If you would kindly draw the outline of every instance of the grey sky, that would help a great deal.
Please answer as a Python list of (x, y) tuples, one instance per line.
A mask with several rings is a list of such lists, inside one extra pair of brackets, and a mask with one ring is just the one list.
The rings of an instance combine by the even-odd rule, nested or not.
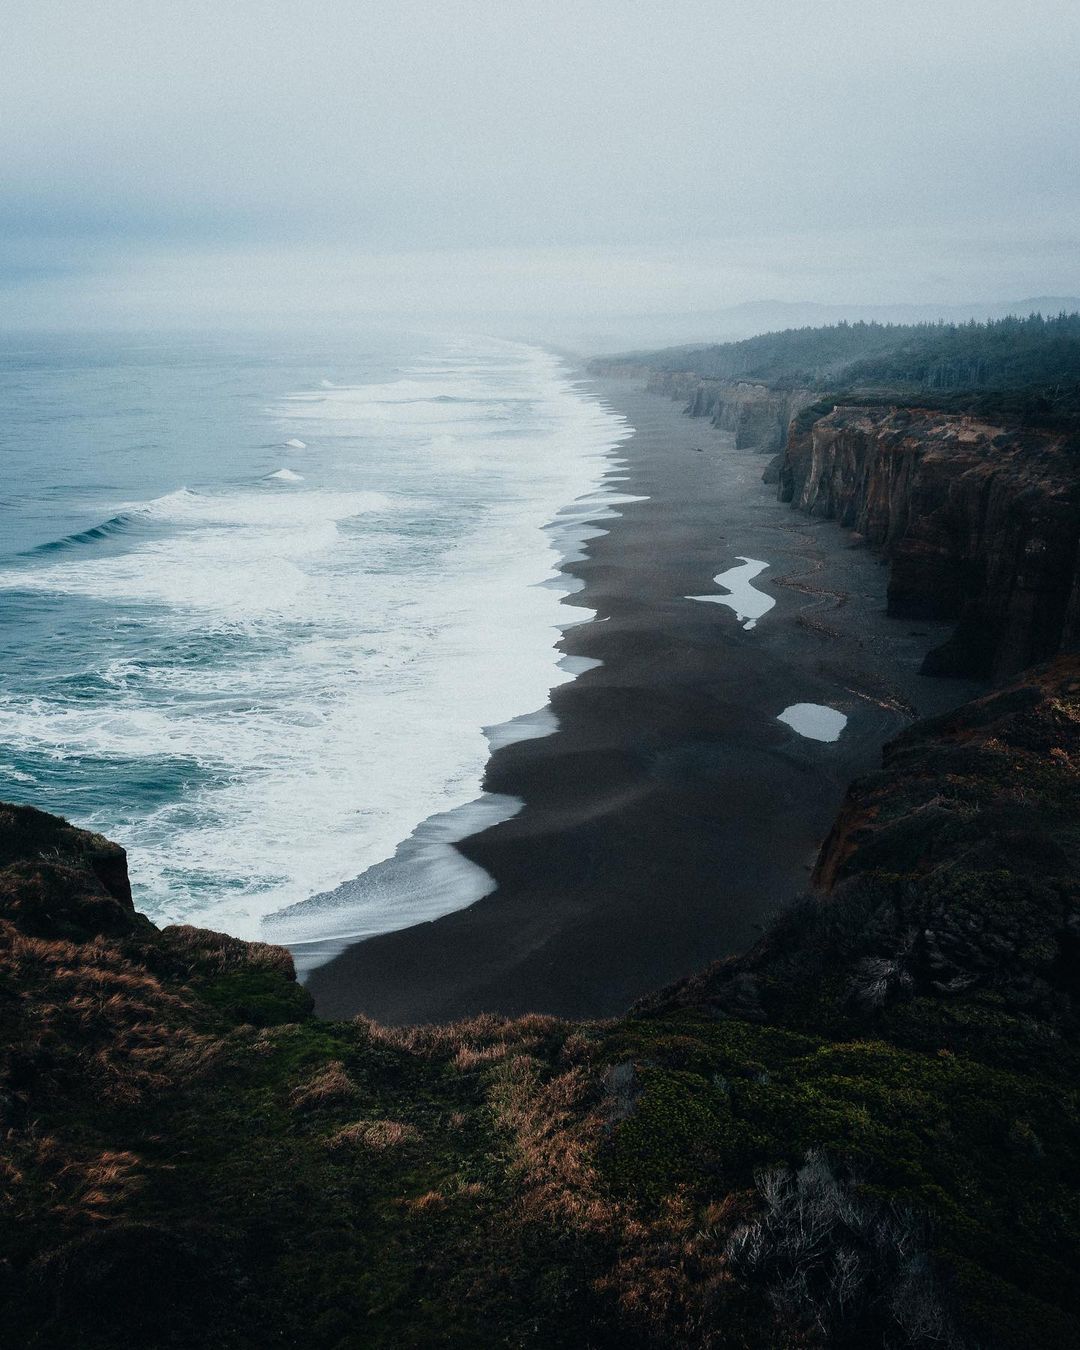
[(0, 58), (0, 274), (13, 320), (55, 317), (60, 309), (111, 314), (285, 310), (446, 312), (457, 308), (596, 313), (718, 305), (763, 297), (827, 300), (952, 300), (1080, 291), (1080, 3), (1060, 0), (511, 0), (7, 0)]

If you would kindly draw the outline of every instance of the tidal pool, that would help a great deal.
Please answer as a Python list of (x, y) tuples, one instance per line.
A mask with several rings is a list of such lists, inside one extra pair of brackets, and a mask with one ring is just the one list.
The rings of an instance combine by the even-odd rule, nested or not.
[(810, 739), (825, 742), (833, 742), (838, 740), (848, 721), (847, 716), (828, 706), (811, 703), (800, 703), (787, 707), (777, 718), (788, 725), (800, 735)]
[(738, 561), (741, 565), (727, 570), (714, 576), (715, 583), (729, 591), (728, 595), (695, 595), (685, 597), (692, 600), (720, 604), (732, 609), (745, 631), (753, 629), (759, 619), (775, 605), (775, 598), (764, 593), (751, 584), (752, 580), (770, 565), (768, 562), (739, 556)]

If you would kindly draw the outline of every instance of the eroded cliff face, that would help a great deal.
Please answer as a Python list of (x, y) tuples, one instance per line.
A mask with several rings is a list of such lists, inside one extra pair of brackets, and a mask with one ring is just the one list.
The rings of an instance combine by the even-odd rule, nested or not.
[(664, 372), (652, 375), (647, 385), (649, 389), (686, 402), (686, 413), (694, 417), (707, 417), (715, 428), (735, 435), (736, 449), (751, 449), (766, 453), (776, 453), (783, 449), (791, 422), (796, 414), (813, 401), (814, 396), (804, 388), (776, 389), (762, 383), (705, 379), (685, 372)]
[[(854, 781), (814, 866), (813, 893), (791, 907), (752, 950), (642, 1001), (642, 1009), (711, 1004), (754, 1020), (816, 1024), (823, 1018), (841, 1032), (883, 1032), (971, 1050), (997, 1058), (1002, 1048), (993, 1044), (1002, 1030), (986, 1013), (1004, 1008), (1044, 1025), (1037, 1041), (1076, 1044), (1080, 1033), (1080, 898), (1077, 822), (1080, 805), (1080, 656), (1068, 655), (1025, 672), (1017, 681), (934, 719), (916, 723), (882, 748), (882, 768)], [(941, 1000), (926, 1024), (927, 1000)]]
[(816, 395), (803, 387), (775, 388), (763, 382), (706, 378), (692, 371), (658, 371), (647, 363), (628, 358), (592, 361), (589, 369), (606, 376), (624, 379), (644, 379), (648, 390), (684, 403), (687, 416), (708, 418), (713, 426), (734, 436), (736, 448), (777, 454), (784, 448), (792, 420), (801, 410), (813, 402)]
[(799, 509), (833, 518), (863, 536), (890, 559), (889, 612), (901, 618), (957, 620), (955, 635), (926, 658), (925, 673), (1004, 678), (1059, 651), (1076, 649), (1080, 628), (1080, 451), (1060, 434), (992, 425), (973, 417), (916, 409), (840, 406), (823, 416), (794, 424), (781, 463), (779, 497)]

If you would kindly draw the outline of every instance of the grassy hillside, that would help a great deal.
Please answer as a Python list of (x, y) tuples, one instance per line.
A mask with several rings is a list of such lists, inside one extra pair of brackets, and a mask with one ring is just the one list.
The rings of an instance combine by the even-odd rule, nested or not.
[(752, 952), (665, 992), (618, 1021), (575, 1025), (540, 1016), (398, 1030), (314, 1019), (284, 951), (185, 927), (157, 929), (130, 908), (119, 849), (24, 807), (0, 812), (0, 1205), (0, 1294), (8, 1343), (28, 1347), (462, 1347), (1074, 1346), (1080, 1338), (1080, 1204), (1076, 996), (1080, 990), (1080, 665), (1073, 659), (894, 743), (882, 772), (856, 786), (821, 859), (823, 895), (795, 906)]

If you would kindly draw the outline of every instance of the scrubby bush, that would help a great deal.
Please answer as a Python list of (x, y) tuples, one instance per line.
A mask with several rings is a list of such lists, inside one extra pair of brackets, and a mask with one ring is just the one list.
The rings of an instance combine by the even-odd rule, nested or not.
[(942, 1301), (933, 1272), (923, 1226), (906, 1209), (866, 1196), (853, 1178), (840, 1178), (821, 1151), (811, 1151), (797, 1170), (783, 1167), (760, 1172), (756, 1180), (763, 1210), (757, 1218), (735, 1229), (724, 1252), (733, 1270), (764, 1287), (782, 1322), (798, 1337), (827, 1346), (958, 1346), (962, 1344)]

